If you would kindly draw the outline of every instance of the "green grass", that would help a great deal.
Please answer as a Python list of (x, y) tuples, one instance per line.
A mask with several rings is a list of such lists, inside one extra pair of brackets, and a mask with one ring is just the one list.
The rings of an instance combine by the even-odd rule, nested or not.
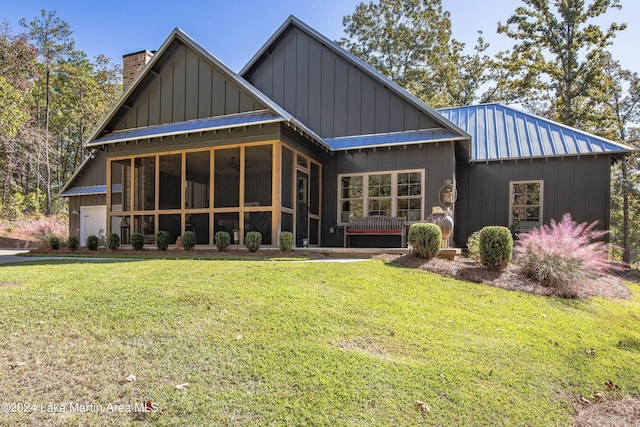
[[(135, 262), (56, 262), (40, 265), (0, 267), (0, 386), (2, 401), (36, 403), (38, 414), (0, 414), (0, 425), (216, 425), (475, 426), (570, 425), (572, 397), (600, 392), (614, 396), (638, 396), (640, 387), (640, 287), (632, 285), (633, 299), (621, 301), (600, 300), (578, 301), (547, 298), (462, 282), (375, 261), (346, 264), (261, 261), (148, 260)], [(163, 413), (39, 413), (41, 404), (76, 402), (87, 405), (136, 404), (151, 400)], [(413, 407), (417, 400), (427, 403), (431, 412), (424, 413)], [(137, 382), (123, 382), (130, 373), (137, 377)], [(607, 380), (620, 387), (609, 390)], [(594, 348), (595, 355), (587, 355), (586, 348)], [(189, 383), (182, 391), (174, 386)]]

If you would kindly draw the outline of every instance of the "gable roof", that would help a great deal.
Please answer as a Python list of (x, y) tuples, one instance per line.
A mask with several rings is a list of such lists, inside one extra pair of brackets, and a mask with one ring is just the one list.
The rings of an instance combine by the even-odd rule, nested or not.
[[(284, 122), (296, 130), (304, 133), (325, 149), (329, 149), (324, 140), (269, 98), (234, 72), (216, 57), (201, 46), (179, 28), (175, 28), (142, 71), (136, 78), (96, 128), (87, 141), (87, 145), (106, 133), (110, 133), (110, 129), (106, 129), (108, 124), (120, 113), (127, 108), (126, 103), (128, 99), (132, 97), (144, 80), (149, 78), (155, 65), (167, 54), (172, 44), (177, 40), (196, 52), (210, 62), (228, 78), (270, 110), (274, 115), (282, 117)], [(239, 122), (238, 126), (245, 125)]]
[(269, 54), (278, 41), (287, 31), (291, 27), (298, 29), (322, 45), (347, 62), (355, 66), (372, 79), (389, 90), (403, 100), (431, 119), (438, 125), (447, 130), (459, 139), (469, 139), (469, 135), (465, 131), (449, 121), (445, 119), (436, 111), (401, 87), (359, 58), (352, 54), (305, 23), (294, 16), (292, 14), (276, 31), (241, 70), (239, 74), (246, 78), (248, 73), (259, 64), (264, 56)]
[(472, 136), (471, 149), (471, 161), (488, 161), (590, 155), (609, 153), (617, 158), (633, 151), (630, 147), (550, 120), (545, 118), (497, 103), (438, 109), (438, 113), (468, 132)]

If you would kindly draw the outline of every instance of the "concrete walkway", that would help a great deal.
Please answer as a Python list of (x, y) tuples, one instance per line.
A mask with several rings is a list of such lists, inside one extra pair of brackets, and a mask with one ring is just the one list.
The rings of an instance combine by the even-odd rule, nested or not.
[(136, 259), (126, 258), (92, 257), (75, 257), (55, 256), (51, 257), (43, 256), (17, 256), (20, 254), (29, 252), (29, 250), (9, 249), (0, 249), (0, 266), (6, 264), (13, 264), (27, 262), (49, 261), (62, 260), (71, 260), (81, 262), (109, 261), (111, 262), (136, 261)]
[[(144, 258), (137, 259), (133, 258), (121, 258), (99, 257), (73, 257), (57, 256), (53, 257), (41, 256), (36, 257), (32, 256), (18, 256), (19, 254), (28, 253), (30, 250), (10, 249), (0, 249), (0, 266), (6, 264), (13, 264), (25, 262), (64, 260), (84, 261), (88, 262), (95, 261), (109, 261), (113, 262), (128, 261), (133, 261), (144, 260)], [(338, 257), (334, 258), (328, 257), (327, 258), (307, 260), (293, 261), (294, 262), (325, 262), (343, 263), (367, 261), (371, 258), (354, 258)]]

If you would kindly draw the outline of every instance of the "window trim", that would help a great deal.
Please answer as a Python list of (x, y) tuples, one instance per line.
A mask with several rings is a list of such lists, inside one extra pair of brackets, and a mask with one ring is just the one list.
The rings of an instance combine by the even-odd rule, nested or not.
[[(510, 181), (509, 184), (508, 216), (509, 220), (508, 226), (510, 227), (513, 225), (514, 191), (514, 184), (540, 184), (540, 201), (539, 205), (526, 205), (534, 207), (538, 206), (540, 210), (540, 213), (538, 222), (538, 226), (542, 225), (544, 221), (543, 217), (544, 209), (544, 180), (520, 180), (516, 181)], [(518, 227), (518, 231), (527, 231), (529, 230), (524, 230)]]
[[(421, 194), (420, 195), (420, 220), (424, 219), (425, 182), (426, 174), (426, 169), (400, 169), (396, 170), (384, 170), (359, 173), (348, 173), (338, 174), (337, 185), (338, 196), (337, 199), (337, 224), (341, 226), (349, 224), (341, 220), (342, 215), (342, 202), (348, 200), (362, 200), (362, 212), (368, 216), (369, 208), (369, 199), (368, 195), (369, 187), (369, 176), (376, 175), (391, 174), (391, 195), (389, 198), (375, 197), (371, 198), (376, 200), (387, 199), (391, 199), (391, 216), (397, 216), (397, 204), (398, 200), (414, 198), (409, 196), (398, 196), (398, 174), (409, 173), (420, 173)], [(362, 199), (346, 199), (342, 197), (342, 179), (345, 177), (362, 177)], [(418, 221), (407, 221), (410, 224)]]

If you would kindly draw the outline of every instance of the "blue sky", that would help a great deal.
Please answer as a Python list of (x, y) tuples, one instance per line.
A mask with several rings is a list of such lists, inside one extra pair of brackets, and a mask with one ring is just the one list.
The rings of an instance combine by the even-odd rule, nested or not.
[[(125, 0), (100, 1), (90, 0), (77, 1), (65, 0), (3, 0), (0, 10), (0, 18), (7, 20), (15, 33), (19, 30), (19, 19), (24, 17), (28, 22), (39, 14), (41, 9), (56, 10), (59, 17), (69, 23), (78, 49), (83, 50), (91, 57), (101, 53), (118, 62), (123, 54), (145, 49), (156, 50), (176, 26), (180, 27), (197, 42), (237, 72), (291, 14), (296, 16), (329, 38), (335, 40), (343, 36), (342, 17), (353, 12), (359, 0), (262, 0), (227, 1), (217, 0), (199, 1), (191, 0), (167, 1), (163, 0), (147, 1)], [(496, 34), (497, 22), (506, 20), (521, 2), (517, 0), (443, 0), (443, 7), (451, 13), (454, 37), (471, 48), (475, 43), (478, 30), (483, 30), (486, 39), (491, 43), (490, 53), (509, 48), (512, 43), (506, 36)], [(637, 44), (640, 39), (640, 0), (623, 0), (623, 10), (609, 13), (600, 23), (607, 24), (612, 21), (627, 22), (628, 28), (618, 36), (611, 50), (624, 67), (640, 72), (640, 57), (637, 53)]]

